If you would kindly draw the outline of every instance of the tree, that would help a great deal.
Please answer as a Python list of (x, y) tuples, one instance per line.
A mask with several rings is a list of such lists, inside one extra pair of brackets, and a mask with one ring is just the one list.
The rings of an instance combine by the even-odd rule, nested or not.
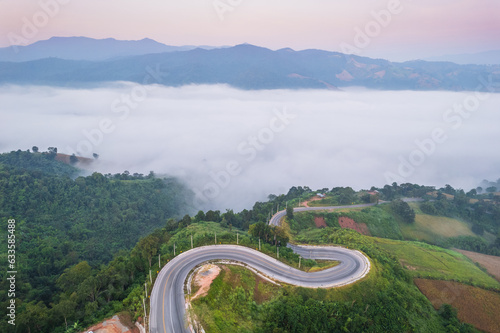
[(196, 222), (200, 222), (206, 220), (206, 216), (204, 212), (201, 210), (195, 215), (194, 220)]
[(444, 193), (450, 194), (451, 195), (455, 195), (455, 189), (451, 186), (452, 185), (446, 184), (444, 189), (442, 189)]
[(286, 215), (288, 220), (293, 220), (294, 218), (293, 207), (290, 206), (286, 208)]
[(17, 323), (21, 329), (20, 331), (31, 333), (32, 332), (45, 332), (45, 327), (48, 323), (49, 311), (44, 303), (41, 301), (37, 302), (33, 301), (25, 305), (24, 311), (20, 313)]
[(479, 192), (475, 189), (472, 189), (466, 193), (466, 196), (470, 198), (471, 198), (475, 197), (478, 193)]
[(70, 164), (74, 165), (75, 164), (79, 161), (77, 157), (76, 158), (75, 154), (72, 154), (70, 157)]
[(175, 219), (171, 218), (167, 220), (166, 225), (166, 230), (169, 231), (175, 231), (173, 230), (177, 229), (178, 223)]
[(188, 214), (184, 215), (184, 216), (180, 222), (179, 220), (179, 227), (183, 228), (186, 227), (191, 224), (192, 221), (190, 216)]
[(75, 291), (79, 284), (83, 282), (87, 278), (91, 275), (91, 268), (87, 261), (83, 261), (72, 267), (66, 269), (62, 275), (57, 279), (57, 284), (64, 292), (71, 293)]
[(93, 153), (93, 157), (94, 159), (98, 159), (99, 157), (100, 156), (96, 153)]
[(158, 246), (160, 241), (159, 238), (153, 235), (149, 235), (149, 236), (142, 238), (138, 243), (136, 247), (140, 252), (142, 256), (143, 259), (147, 259), (149, 264), (149, 267), (151, 267), (151, 263), (152, 257), (156, 255), (158, 250)]
[(394, 213), (398, 215), (407, 223), (411, 223), (415, 222), (415, 213), (413, 209), (405, 202), (399, 199), (391, 202), (391, 207)]
[(220, 217), (220, 211), (216, 210), (218, 211), (209, 210), (208, 212), (207, 210), (206, 217), (207, 221), (218, 222), (220, 222), (221, 218)]
[(487, 188), (486, 187), (486, 192), (491, 193), (493, 193), (497, 191), (497, 188), (495, 186), (491, 186)]
[(33, 146), (32, 149), (32, 150), (34, 153), (38, 153), (39, 152), (39, 148), (37, 146)]
[(228, 225), (234, 225), (235, 227), (239, 227), (239, 222), (237, 217), (232, 209), (228, 209), (227, 208), (226, 213), (223, 214), (223, 217)]
[(289, 240), (289, 238), (284, 228), (280, 227), (275, 227), (271, 229), (274, 235), (276, 240), (276, 244), (280, 243), (280, 246), (286, 246)]
[(62, 297), (60, 301), (52, 307), (52, 311), (58, 316), (63, 317), (65, 322), (66, 330), (68, 329), (68, 322), (67, 320), (75, 315), (75, 311), (77, 304), (75, 300), (73, 298), (75, 297), (70, 297), (65, 294), (62, 294)]

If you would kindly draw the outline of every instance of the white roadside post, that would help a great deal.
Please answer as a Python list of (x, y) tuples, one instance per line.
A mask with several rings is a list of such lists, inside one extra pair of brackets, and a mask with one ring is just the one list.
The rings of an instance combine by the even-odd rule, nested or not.
[(146, 329), (147, 326), (146, 321), (147, 317), (146, 308), (145, 302), (145, 298), (143, 298), (144, 315), (144, 325)]

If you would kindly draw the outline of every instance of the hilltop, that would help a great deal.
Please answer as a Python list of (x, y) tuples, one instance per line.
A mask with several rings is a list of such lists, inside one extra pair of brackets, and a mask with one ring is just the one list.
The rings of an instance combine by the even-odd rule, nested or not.
[(0, 84), (29, 84), (79, 87), (119, 81), (127, 81), (142, 84), (161, 84), (167, 86), (178, 86), (196, 84), (224, 84), (243, 89), (335, 89), (352, 86), (383, 90), (406, 90), (499, 91), (495, 84), (500, 78), (500, 65), (460, 65), (450, 62), (411, 61), (400, 63), (384, 60), (313, 49), (296, 51), (289, 48), (274, 50), (248, 44), (219, 48), (169, 47), (148, 39), (138, 41), (94, 40), (86, 38), (56, 38), (26, 46), (15, 56), (9, 48), (0, 51)]

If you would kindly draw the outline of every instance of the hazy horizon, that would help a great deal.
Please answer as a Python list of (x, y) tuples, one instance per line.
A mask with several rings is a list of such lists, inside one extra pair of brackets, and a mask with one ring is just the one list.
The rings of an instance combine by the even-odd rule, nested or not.
[[(45, 151), (49, 146), (58, 147), (58, 152), (88, 156), (96, 153), (101, 156), (94, 166), (97, 171), (105, 173), (129, 172), (166, 174), (178, 177), (196, 191), (204, 209), (251, 208), (254, 202), (266, 199), (267, 195), (286, 193), (291, 186), (308, 186), (314, 189), (348, 186), (358, 189), (384, 185), (392, 180), (440, 187), (446, 184), (465, 189), (475, 188), (484, 179), (499, 179), (500, 157), (490, 149), (500, 138), (497, 126), (500, 120), (496, 107), (500, 101), (500, 94), (477, 94), (470, 92), (375, 91), (351, 88), (340, 92), (319, 90), (276, 90), (244, 91), (221, 85), (172, 87), (154, 86), (145, 87), (129, 83), (117, 83), (106, 87), (87, 89), (74, 89), (34, 86), (4, 86), (0, 88), (0, 117), (4, 120), (0, 125), (0, 151), (23, 150), (36, 146)], [(128, 96), (136, 96), (139, 91), (147, 92), (142, 98), (126, 102)], [(458, 113), (455, 105), (463, 105), (469, 111)], [(470, 100), (479, 101), (472, 110)]]
[(493, 0), (485, 0), (479, 3), (473, 0), (418, 1), (392, 0), (327, 2), (319, 0), (307, 1), (227, 1), (153, 2), (147, 3), (121, 0), (73, 2), (58, 0), (35, 2), (24, 0), (2, 0), (0, 4), (0, 47), (19, 44), (24, 45), (55, 36), (85, 36), (93, 38), (114, 38), (124, 40), (136, 40), (150, 38), (169, 45), (232, 45), (248, 43), (274, 49), (289, 47), (298, 50), (315, 48), (399, 61), (418, 59), (451, 54), (472, 53), (500, 49), (500, 41), (497, 37), (500, 31), (500, 2)]

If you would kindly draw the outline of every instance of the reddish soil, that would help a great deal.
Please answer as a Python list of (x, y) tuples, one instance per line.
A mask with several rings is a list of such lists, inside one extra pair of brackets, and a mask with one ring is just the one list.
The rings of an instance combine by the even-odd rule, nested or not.
[(367, 226), (365, 223), (356, 223), (353, 219), (346, 217), (339, 217), (338, 221), (341, 228), (348, 228), (356, 231), (364, 235), (371, 236), (371, 235)]
[(91, 331), (95, 333), (140, 333), (139, 328), (133, 325), (129, 318), (124, 318), (120, 316), (115, 315), (115, 316), (89, 328), (83, 332), (87, 332)]
[(500, 294), (495, 292), (450, 281), (431, 280), (423, 279), (414, 279), (415, 283), (419, 289), (430, 301), (435, 309), (439, 309), (442, 304), (449, 304), (456, 308), (458, 317), (462, 321), (473, 325), (478, 329), (487, 332), (496, 333), (500, 333), (500, 323), (498, 320), (498, 309), (500, 309)]
[(324, 199), (318, 196), (316, 196), (312, 198), (301, 203), (301, 206), (307, 207), (311, 207), (307, 204), (313, 201), (318, 201)]
[(324, 217), (315, 217), (314, 220), (315, 224), (317, 228), (325, 228), (327, 227)]
[(219, 274), (221, 269), (215, 265), (209, 264), (203, 266), (196, 274), (194, 281), (195, 286), (199, 287), (196, 293), (191, 298), (191, 301), (199, 297), (205, 296), (210, 288), (210, 286), (213, 281)]
[(473, 261), (478, 263), (482, 266), (487, 270), (489, 274), (493, 275), (500, 282), (500, 257), (498, 256), (487, 255), (474, 252), (467, 251), (463, 250), (455, 249), (454, 250), (463, 254)]

